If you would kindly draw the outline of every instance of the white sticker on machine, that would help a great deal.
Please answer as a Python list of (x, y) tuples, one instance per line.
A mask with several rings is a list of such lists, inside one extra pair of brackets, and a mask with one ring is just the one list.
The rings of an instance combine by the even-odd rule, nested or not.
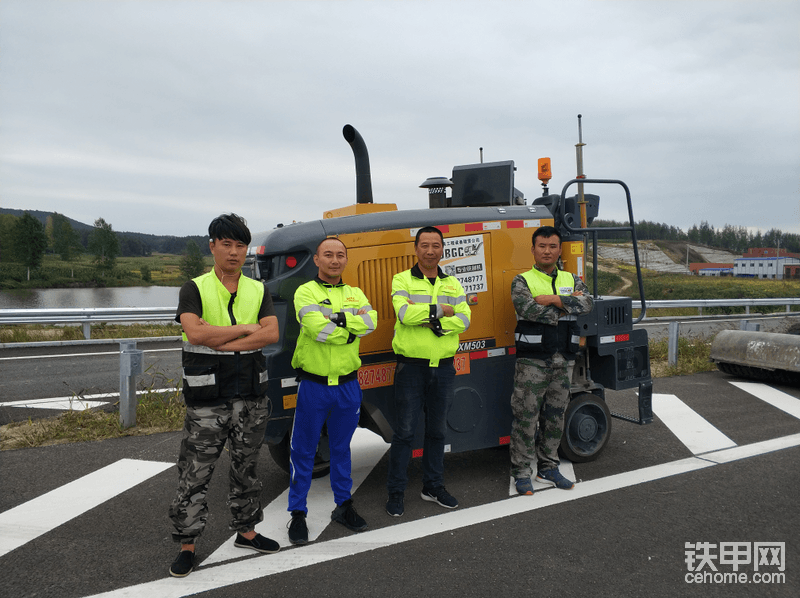
[(446, 274), (457, 277), (466, 293), (475, 293), (487, 291), (486, 269), (483, 238), (482, 234), (469, 236), (448, 238), (444, 239), (444, 252), (440, 265)]

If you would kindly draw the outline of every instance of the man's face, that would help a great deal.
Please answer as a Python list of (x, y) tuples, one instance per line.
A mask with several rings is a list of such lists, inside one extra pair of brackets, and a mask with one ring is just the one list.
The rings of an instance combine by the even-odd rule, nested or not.
[(319, 277), (324, 281), (333, 284), (338, 283), (345, 268), (347, 263), (347, 252), (345, 246), (339, 241), (335, 239), (331, 239), (323, 242), (319, 247), (317, 252), (314, 257), (314, 262), (319, 270)]
[(437, 267), (443, 255), (443, 244), (440, 236), (436, 233), (422, 233), (416, 246), (415, 251), (419, 264), (425, 269), (431, 270)]
[(234, 274), (241, 270), (246, 258), (248, 246), (245, 243), (231, 239), (220, 239), (218, 240), (212, 240), (209, 245), (215, 264), (226, 274)]
[(540, 268), (550, 271), (556, 264), (561, 252), (561, 244), (558, 237), (554, 235), (550, 237), (537, 237), (532, 248), (532, 252), (536, 263)]

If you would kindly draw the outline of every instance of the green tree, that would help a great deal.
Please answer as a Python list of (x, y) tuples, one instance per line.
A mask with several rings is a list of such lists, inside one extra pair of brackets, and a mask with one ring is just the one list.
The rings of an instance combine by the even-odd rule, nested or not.
[(94, 228), (89, 235), (88, 246), (89, 252), (95, 256), (94, 261), (98, 268), (106, 271), (110, 270), (114, 267), (116, 259), (120, 253), (120, 245), (116, 234), (113, 230), (111, 224), (106, 222), (103, 218), (98, 218), (94, 223)]
[(70, 261), (83, 251), (83, 247), (80, 242), (80, 235), (72, 226), (63, 214), (53, 213), (51, 220), (52, 222), (52, 236), (53, 250), (65, 261)]
[(23, 216), (15, 223), (12, 236), (13, 244), (13, 252), (16, 260), (23, 263), (29, 270), (37, 268), (41, 265), (43, 256), (47, 246), (47, 239), (44, 227), (40, 221), (28, 212), (25, 212)]
[(204, 272), (205, 268), (204, 260), (199, 247), (195, 241), (189, 240), (186, 245), (180, 265), (180, 271), (189, 279), (195, 278)]
[(13, 251), (13, 232), (15, 225), (19, 218), (10, 214), (0, 214), (0, 261), (8, 262), (13, 260), (14, 256)]

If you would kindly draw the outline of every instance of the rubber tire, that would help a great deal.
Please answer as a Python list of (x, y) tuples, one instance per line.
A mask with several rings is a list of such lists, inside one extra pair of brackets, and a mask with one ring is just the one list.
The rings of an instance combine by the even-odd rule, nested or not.
[(611, 432), (611, 417), (610, 412), (604, 400), (591, 393), (581, 393), (573, 397), (566, 409), (564, 423), (564, 430), (559, 449), (560, 455), (573, 462), (581, 463), (595, 460), (607, 445)]
[[(312, 473), (312, 478), (315, 479), (324, 477), (328, 475), (330, 471), (330, 461), (327, 442), (327, 430), (325, 426), (322, 432), (322, 436), (318, 448)], [(288, 474), (290, 474), (290, 453), (291, 455), (290, 440), (291, 434), (287, 433), (283, 440), (278, 444), (269, 444), (270, 455), (277, 465)]]

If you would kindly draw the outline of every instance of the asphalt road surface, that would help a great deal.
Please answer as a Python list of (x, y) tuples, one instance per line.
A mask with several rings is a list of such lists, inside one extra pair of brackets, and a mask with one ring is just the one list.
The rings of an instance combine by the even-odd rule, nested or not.
[[(280, 541), (284, 547), (279, 554), (262, 555), (233, 547), (225, 503), (227, 456), (221, 460), (209, 492), (210, 520), (198, 549), (200, 565), (187, 579), (170, 579), (167, 568), (176, 554), (165, 512), (175, 489), (178, 433), (0, 452), (0, 597), (165, 596), (397, 596), (800, 596), (800, 388), (758, 384), (714, 372), (654, 380), (655, 423), (644, 427), (616, 420), (608, 447), (596, 462), (561, 466), (578, 481), (574, 490), (540, 489), (531, 497), (516, 496), (510, 488), (507, 448), (446, 455), (445, 474), (448, 490), (461, 501), (452, 512), (419, 499), (420, 471), (418, 459), (412, 463), (404, 517), (394, 519), (384, 512), (388, 446), (371, 433), (359, 429), (353, 443), (355, 504), (370, 526), (358, 535), (329, 520), (333, 504), (327, 478), (315, 480), (310, 498), (309, 526), (313, 542), (301, 548), (288, 545), (286, 501), (288, 479), (263, 449), (259, 468), (265, 517), (258, 531)], [(633, 413), (636, 397), (630, 391), (609, 394), (611, 410)]]

